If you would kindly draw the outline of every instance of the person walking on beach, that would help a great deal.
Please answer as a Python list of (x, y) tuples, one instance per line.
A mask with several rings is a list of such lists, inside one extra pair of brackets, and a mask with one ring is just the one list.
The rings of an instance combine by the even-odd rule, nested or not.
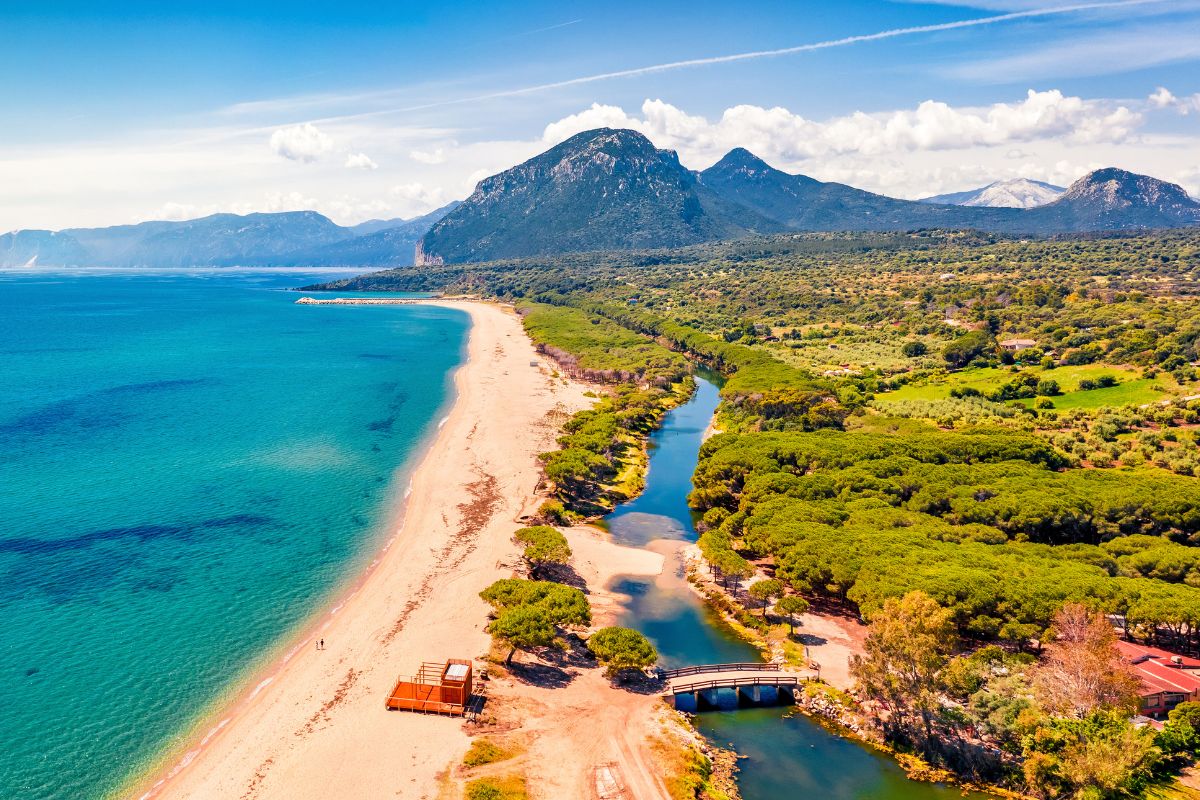
[(325, 648), (325, 644), (323, 638), (319, 640), (319, 649), (324, 650)]

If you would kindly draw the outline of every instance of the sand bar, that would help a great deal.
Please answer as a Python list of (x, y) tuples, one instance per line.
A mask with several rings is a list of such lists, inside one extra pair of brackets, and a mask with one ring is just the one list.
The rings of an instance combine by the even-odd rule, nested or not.
[[(137, 789), (133, 797), (248, 800), (330, 798), (435, 798), (439, 790), (438, 773), (461, 759), (469, 743), (461, 720), (385, 711), (384, 698), (399, 675), (413, 672), (423, 660), (481, 656), (488, 649), (487, 610), (477, 593), (496, 578), (511, 575), (514, 549), (509, 539), (519, 517), (532, 510), (539, 471), (536, 455), (552, 447), (564, 414), (586, 407), (585, 387), (552, 376), (552, 366), (536, 353), (514, 313), (499, 306), (477, 302), (427, 301), (471, 314), (468, 360), (455, 372), (457, 399), (413, 477), (403, 519), (394, 538), (362, 581), (314, 624), (287, 659), (271, 666), (234, 704), (211, 731), (202, 732), (185, 757)], [(326, 650), (315, 650), (315, 639), (324, 638)]]
[(316, 298), (304, 296), (294, 302), (298, 305), (371, 305), (377, 306), (382, 305), (412, 305), (426, 303), (426, 301), (416, 298), (363, 298), (349, 297), (327, 298)]

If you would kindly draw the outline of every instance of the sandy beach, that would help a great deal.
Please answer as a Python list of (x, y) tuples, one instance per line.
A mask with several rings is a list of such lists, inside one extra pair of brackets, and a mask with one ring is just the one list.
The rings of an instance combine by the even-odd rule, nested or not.
[[(521, 517), (536, 508), (535, 488), (540, 476), (537, 454), (551, 448), (565, 414), (587, 406), (586, 387), (554, 377), (553, 367), (535, 352), (514, 313), (500, 306), (475, 302), (444, 302), (472, 315), (468, 360), (455, 372), (456, 402), (412, 477), (411, 490), (396, 534), (363, 580), (315, 623), (285, 660), (271, 666), (210, 730), (202, 732), (185, 756), (136, 791), (133, 797), (249, 800), (327, 798), (436, 798), (448, 768), (459, 761), (470, 743), (462, 720), (386, 711), (383, 700), (398, 676), (412, 674), (423, 661), (454, 657), (477, 658), (488, 652), (487, 609), (477, 593), (497, 578), (512, 575), (516, 552), (509, 538)], [(325, 650), (315, 648), (317, 638), (325, 640)]]
[[(578, 798), (670, 800), (661, 759), (656, 753), (655, 743), (683, 741), (679, 726), (669, 719), (673, 713), (657, 696), (614, 687), (600, 669), (565, 658), (557, 663), (542, 661), (526, 654), (504, 675), (493, 681), (492, 691), (497, 699), (496, 724), (526, 750), (519, 768), (528, 777), (531, 797), (564, 800)], [(581, 526), (565, 531), (573, 552), (572, 567), (586, 586), (595, 628), (615, 624), (625, 598), (608, 588), (617, 576), (658, 576), (664, 569), (664, 558), (655, 552), (613, 544), (606, 532), (591, 526)], [(618, 785), (624, 789), (605, 792), (606, 784)]]

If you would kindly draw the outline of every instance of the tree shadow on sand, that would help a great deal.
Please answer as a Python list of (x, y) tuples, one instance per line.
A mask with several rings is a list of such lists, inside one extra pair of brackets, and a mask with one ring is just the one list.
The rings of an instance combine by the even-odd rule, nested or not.
[(589, 594), (588, 586), (584, 580), (570, 564), (546, 564), (539, 567), (536, 576), (530, 575), (531, 579), (551, 581), (578, 589), (585, 594)]
[(568, 632), (562, 639), (563, 648), (549, 647), (540, 649), (535, 653), (531, 654), (537, 661), (523, 662), (515, 662), (509, 665), (509, 671), (517, 679), (525, 683), (543, 688), (562, 688), (570, 684), (582, 669), (594, 668), (597, 662), (578, 635)]
[(610, 680), (612, 687), (636, 694), (649, 695), (661, 694), (668, 688), (665, 680), (657, 675), (651, 675), (635, 670), (628, 670)]
[(514, 663), (509, 665), (508, 670), (515, 679), (523, 683), (541, 688), (554, 689), (567, 687), (576, 677), (577, 673), (549, 664), (539, 662), (528, 663)]
[(790, 638), (799, 643), (808, 646), (820, 646), (825, 644), (829, 641), (823, 637), (809, 633), (797, 632)]

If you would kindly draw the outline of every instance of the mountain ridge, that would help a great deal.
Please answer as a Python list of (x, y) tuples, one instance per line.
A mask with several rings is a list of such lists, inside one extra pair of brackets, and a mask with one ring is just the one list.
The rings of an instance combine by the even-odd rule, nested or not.
[(675, 247), (753, 235), (785, 232), (904, 231), (939, 228), (1024, 236), (1200, 226), (1200, 206), (1180, 186), (1117, 168), (1099, 169), (1077, 180), (1054, 201), (1031, 208), (958, 205), (899, 199), (776, 169), (743, 147), (735, 148), (704, 171), (685, 169), (674, 151), (657, 148), (647, 137), (633, 130), (603, 128), (582, 132), (524, 162), (480, 181), (468, 198), (411, 220), (372, 220), (357, 226), (342, 227), (315, 211), (213, 215), (183, 222), (155, 221), (104, 228), (76, 228), (59, 231), (15, 231), (0, 236), (0, 266), (195, 267), (252, 266), (330, 266), (395, 267), (433, 263), (457, 263), (590, 251)]
[(430, 229), (422, 240), (417, 263), (475, 261), (510, 256), (531, 256), (554, 252), (665, 245), (679, 246), (752, 231), (755, 223), (772, 227), (747, 209), (725, 210), (721, 200), (697, 186), (696, 175), (682, 166), (675, 152), (656, 148), (646, 137), (621, 129), (602, 128), (580, 133), (532, 158), (481, 181), (463, 203)]
[[(464, 203), (434, 226), (418, 245), (417, 264), (455, 263), (592, 250), (679, 246), (728, 236), (781, 231), (881, 231), (931, 228), (974, 229), (1017, 236), (1200, 225), (1200, 205), (1174, 184), (1113, 169), (1099, 170), (1072, 185), (1082, 187), (1103, 184), (1103, 188), (1069, 190), (1053, 202), (1033, 208), (950, 205), (896, 199), (841, 184), (780, 171), (744, 148), (735, 148), (709, 168), (695, 173), (683, 168), (674, 152), (657, 150), (647, 137), (633, 130), (603, 128), (582, 132), (524, 163), (482, 181)], [(638, 214), (613, 214), (613, 198), (619, 196), (631, 207), (657, 209), (660, 213), (648, 223)], [(655, 164), (657, 181), (646, 185), (630, 179), (654, 152), (658, 154)], [(566, 214), (547, 214), (542, 202), (550, 195), (558, 206), (568, 197), (578, 201)], [(599, 171), (583, 168), (594, 160), (601, 164)], [(664, 196), (663, 186), (674, 187), (670, 198)]]

